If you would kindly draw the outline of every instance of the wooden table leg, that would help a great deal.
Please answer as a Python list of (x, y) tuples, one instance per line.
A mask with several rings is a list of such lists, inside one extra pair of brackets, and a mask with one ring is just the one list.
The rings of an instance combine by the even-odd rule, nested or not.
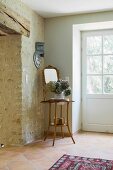
[(75, 144), (75, 142), (71, 132), (69, 126), (69, 103), (67, 101), (67, 126), (70, 136), (71, 137), (74, 144)]
[(49, 120), (48, 129), (45, 137), (44, 140), (45, 141), (48, 135), (51, 122), (51, 103), (49, 103)]
[(49, 132), (49, 128), (51, 127), (48, 126), (47, 132), (45, 137), (44, 140), (44, 142), (47, 138)]
[[(62, 138), (64, 138), (63, 126), (61, 124), (61, 130)], [(62, 119), (62, 104), (61, 107), (61, 112), (60, 110), (61, 114), (60, 116)]]
[(62, 138), (64, 138), (63, 126), (61, 124), (61, 130)]
[(54, 132), (53, 145), (54, 146), (56, 135), (56, 125), (57, 113), (57, 103), (55, 103), (55, 112), (54, 125)]

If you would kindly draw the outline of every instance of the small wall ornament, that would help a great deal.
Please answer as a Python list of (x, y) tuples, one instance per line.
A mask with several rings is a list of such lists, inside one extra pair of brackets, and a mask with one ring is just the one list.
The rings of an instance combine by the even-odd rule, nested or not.
[(35, 65), (38, 70), (41, 64), (41, 57), (44, 57), (44, 42), (36, 42), (35, 45), (35, 51), (33, 56), (33, 60)]

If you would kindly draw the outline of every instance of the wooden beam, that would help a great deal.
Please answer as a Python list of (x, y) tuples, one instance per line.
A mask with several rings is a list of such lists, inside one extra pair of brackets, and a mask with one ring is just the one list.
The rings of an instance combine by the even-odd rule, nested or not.
[(13, 11), (12, 10), (1, 3), (0, 4), (0, 27), (1, 31), (2, 31), (9, 34), (14, 34), (16, 33), (24, 35), (28, 37), (30, 36), (30, 22), (15, 12)]
[(0, 26), (0, 31), (1, 31), (7, 34), (20, 34), (15, 31), (7, 27), (2, 25), (1, 23)]
[(0, 36), (6, 36), (7, 34), (0, 30)]

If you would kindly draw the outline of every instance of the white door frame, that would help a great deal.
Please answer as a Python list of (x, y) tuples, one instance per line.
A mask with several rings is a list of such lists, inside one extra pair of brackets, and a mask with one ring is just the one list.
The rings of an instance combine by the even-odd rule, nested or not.
[(82, 97), (81, 92), (82, 94), (81, 87), (81, 32), (84, 31), (98, 30), (107, 29), (113, 29), (113, 21), (105, 21), (107, 22), (103, 22), (89, 23), (73, 25), (73, 49), (72, 66), (72, 93), (72, 100), (76, 101), (74, 102), (72, 106), (72, 133), (74, 133), (81, 129), (81, 124), (82, 120), (81, 115), (81, 95)]

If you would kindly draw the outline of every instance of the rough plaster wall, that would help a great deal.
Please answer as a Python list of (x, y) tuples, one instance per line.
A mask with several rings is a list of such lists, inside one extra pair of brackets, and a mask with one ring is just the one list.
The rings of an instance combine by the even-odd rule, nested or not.
[(22, 71), (21, 64), (21, 36), (16, 35), (13, 35), (9, 36), (4, 36), (0, 37), (0, 143), (4, 143), (5, 145), (20, 144), (22, 143), (22, 135), (21, 118), (22, 98), (21, 81), (22, 77), (21, 72)]
[(44, 128), (44, 123), (43, 119), (44, 119), (42, 106), (39, 102), (43, 99), (42, 84), (42, 73), (41, 69), (43, 68), (44, 62), (43, 60), (42, 63), (41, 68), (37, 71), (33, 63), (33, 54), (35, 50), (35, 42), (40, 41), (44, 42), (44, 19), (31, 10), (30, 8), (25, 5), (19, 0), (0, 0), (3, 3), (11, 8), (22, 16), (29, 20), (30, 22), (30, 38), (29, 38), (22, 36), (22, 47), (21, 51), (22, 69), (22, 124), (23, 142), (24, 144), (33, 141), (38, 138), (41, 138), (43, 134)]
[(43, 60), (42, 63), (41, 68), (37, 71), (38, 70), (34, 67), (33, 60), (33, 55), (35, 48), (35, 42), (39, 41), (40, 42), (44, 42), (44, 20), (34, 12), (33, 11), (29, 11), (29, 15), (28, 18), (30, 19), (31, 27), (31, 34), (29, 39), (25, 37), (22, 38), (22, 57), (23, 79), (22, 77), (23, 85), (23, 130), (24, 142), (27, 143), (35, 140), (36, 139), (40, 138), (43, 136), (44, 126), (44, 122), (43, 109), (41, 104), (40, 103), (41, 100), (43, 100), (42, 81), (42, 74), (41, 70), (43, 67)]

